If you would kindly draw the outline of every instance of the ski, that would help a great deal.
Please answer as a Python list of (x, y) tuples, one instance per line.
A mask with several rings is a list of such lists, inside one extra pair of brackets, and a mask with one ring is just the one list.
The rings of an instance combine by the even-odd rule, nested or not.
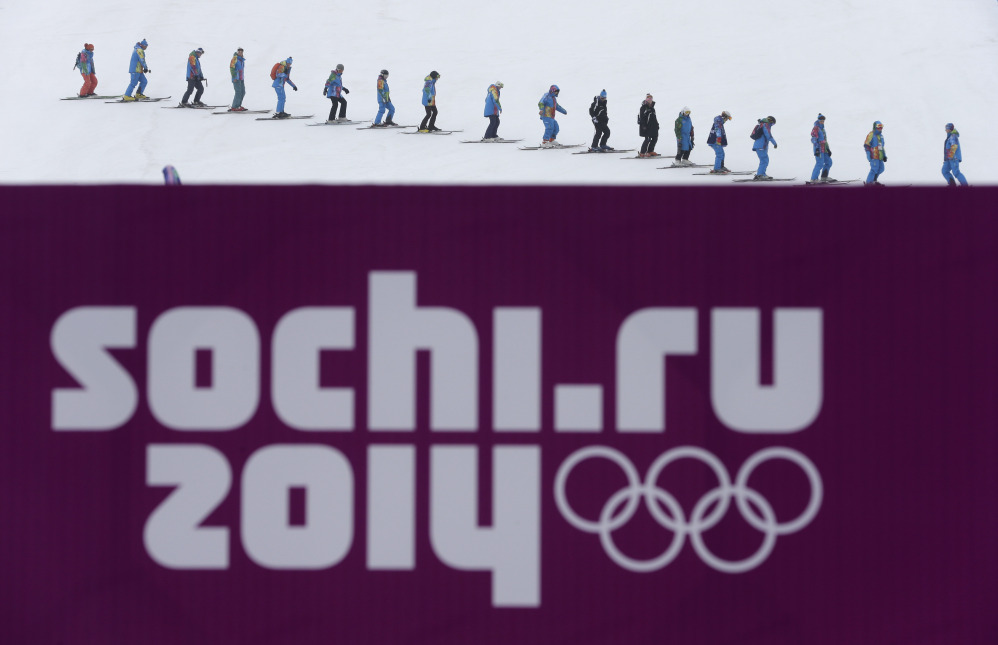
[(483, 143), (487, 144), (496, 143), (514, 143), (519, 142), (524, 140), (522, 139), (504, 139), (500, 138), (495, 140), (463, 140), (459, 143)]
[(61, 98), (60, 100), (80, 100), (103, 99), (112, 99), (119, 98), (123, 95), (91, 95), (89, 96), (74, 96)]
[(774, 178), (763, 180), (757, 180), (753, 178), (738, 179), (732, 180), (740, 183), (749, 182), (753, 182), (761, 184), (779, 181), (793, 181), (797, 178)]
[(115, 101), (105, 101), (105, 103), (137, 103), (156, 102), (169, 99), (172, 96), (167, 96), (165, 97), (157, 97), (137, 99), (133, 101), (125, 101), (123, 98)]
[(643, 157), (639, 156), (624, 157), (622, 160), (657, 160), (661, 161), (662, 157), (661, 155), (649, 157)]
[(463, 132), (463, 130), (445, 130), (423, 131), (418, 130), (413, 132), (402, 132), (399, 134), (416, 135), (414, 134), (431, 135), (448, 135), (457, 132)]
[(699, 164), (681, 165), (671, 164), (673, 165), (657, 168), (660, 169), (671, 169), (694, 168), (713, 168), (713, 164)]
[(345, 120), (341, 121), (337, 120), (338, 121), (328, 121), (306, 124), (309, 126), (333, 126), (352, 125), (362, 123), (357, 121)]
[(282, 118), (277, 118), (276, 116), (255, 118), (255, 120), (264, 121), (283, 121), (297, 119), (305, 119), (314, 118), (314, 115), (301, 115), (299, 116), (290, 116)]
[(372, 124), (367, 126), (355, 129), (360, 130), (388, 130), (395, 129), (414, 128), (419, 127), (415, 125), (400, 125), (396, 124), (388, 125), (376, 125)]
[(270, 110), (255, 110), (233, 111), (229, 110), (224, 112), (212, 112), (211, 114), (215, 115), (230, 114), (265, 114), (271, 112)]
[(816, 180), (809, 180), (805, 182), (805, 185), (822, 186), (847, 185), (854, 182), (861, 181), (858, 179), (853, 179), (849, 180), (828, 180), (824, 181)]
[(732, 175), (756, 175), (755, 171), (730, 171), (725, 173), (721, 173), (703, 172), (693, 173), (694, 175), (707, 176), (716, 176), (720, 177)]
[(620, 153), (631, 152), (635, 149), (625, 149), (601, 150), (595, 150), (591, 148), (587, 150), (571, 153), (575, 155), (590, 154), (616, 154)]
[(518, 148), (521, 150), (555, 150), (573, 148), (581, 147), (586, 144), (577, 144), (565, 145), (560, 144), (553, 146), (522, 146)]
[(207, 105), (199, 106), (191, 104), (185, 105), (180, 104), (173, 106), (161, 106), (161, 109), (198, 109), (196, 110), (215, 109), (225, 107), (227, 106), (222, 105)]

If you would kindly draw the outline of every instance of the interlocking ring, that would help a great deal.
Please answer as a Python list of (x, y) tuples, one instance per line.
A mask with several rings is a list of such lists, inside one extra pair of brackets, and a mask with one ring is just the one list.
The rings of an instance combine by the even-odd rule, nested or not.
[[(815, 465), (800, 452), (784, 447), (770, 447), (753, 454), (740, 468), (733, 484), (723, 463), (709, 451), (693, 446), (680, 446), (662, 454), (653, 462), (642, 482), (633, 463), (618, 450), (604, 446), (588, 446), (573, 453), (562, 463), (556, 475), (554, 495), (559, 512), (568, 523), (583, 532), (599, 534), (601, 544), (610, 559), (623, 568), (636, 572), (649, 572), (664, 568), (679, 555), (687, 534), (695, 551), (704, 563), (716, 570), (728, 573), (741, 573), (754, 569), (767, 559), (775, 546), (777, 536), (796, 532), (807, 526), (819, 511), (823, 495), (822, 479)], [(773, 459), (785, 459), (796, 464), (808, 477), (811, 493), (807, 506), (797, 518), (787, 522), (778, 522), (771, 504), (762, 494), (748, 486), (748, 480), (759, 465)], [(619, 466), (627, 479), (627, 486), (614, 493), (603, 506), (598, 520), (594, 521), (579, 516), (567, 501), (566, 481), (576, 465), (590, 458), (604, 458)], [(647, 560), (637, 560), (624, 555), (615, 544), (611, 534), (632, 519), (642, 498), (649, 512), (657, 523), (674, 534), (673, 540), (661, 555)], [(741, 561), (724, 560), (713, 554), (704, 543), (703, 533), (716, 526), (730, 509), (732, 499), (745, 521), (764, 534), (763, 542), (754, 554)], [(718, 485), (704, 494), (695, 505), (688, 520), (674, 496), (657, 485), (657, 480), (668, 465), (680, 459), (696, 459), (708, 466), (717, 477)]]

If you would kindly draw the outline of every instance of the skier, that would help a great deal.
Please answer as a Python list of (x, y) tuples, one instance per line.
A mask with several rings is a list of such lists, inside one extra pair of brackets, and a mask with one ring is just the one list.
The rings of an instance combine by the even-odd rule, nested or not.
[[(148, 98), (144, 93), (147, 82), (145, 74), (151, 72), (147, 65), (145, 54), (148, 44), (144, 38), (143, 40), (135, 44), (129, 67), (131, 80), (122, 99), (127, 102)], [(132, 92), (138, 85), (138, 90), (133, 98)]]
[(94, 96), (96, 87), (98, 82), (95, 72), (94, 61), (94, 44), (84, 43), (84, 49), (78, 54), (74, 69), (79, 68), (83, 81), (83, 85), (80, 90), (79, 95), (81, 97)]
[(775, 117), (769, 116), (763, 119), (759, 119), (757, 125), (753, 130), (751, 137), (755, 140), (752, 148), (757, 154), (760, 160), (757, 172), (753, 179), (756, 180), (772, 180), (772, 177), (766, 174), (769, 162), (768, 147), (769, 143), (773, 144), (774, 149), (778, 148), (778, 145), (771, 133), (771, 128), (776, 122)]
[(200, 100), (204, 90), (202, 82), (204, 79), (201, 68), (200, 59), (204, 52), (203, 48), (199, 48), (189, 53), (186, 73), (187, 89), (181, 100), (180, 106), (185, 107), (190, 107), (188, 100), (195, 89), (197, 89), (192, 106), (201, 107), (205, 105)]
[(655, 152), (654, 148), (658, 138), (659, 126), (655, 109), (655, 102), (651, 94), (647, 94), (641, 105), (638, 117), (639, 133), (644, 139), (638, 156), (642, 158), (656, 157), (661, 155)]
[[(397, 125), (392, 119), (395, 109), (390, 99), (389, 87), (387, 80), (389, 73), (387, 69), (382, 69), (377, 80), (377, 94), (379, 109), (374, 124), (375, 127), (385, 127), (391, 125)], [(381, 120), (383, 115), (387, 108), (387, 118), (382, 126)]]
[(825, 123), (826, 117), (819, 113), (812, 129), (811, 134), (811, 141), (813, 148), (813, 153), (816, 159), (811, 177), (811, 181), (818, 181), (820, 172), (820, 180), (823, 182), (834, 182), (835, 180), (828, 177), (829, 171), (833, 163), (831, 159), (831, 151), (828, 145), (825, 129)]
[[(342, 85), (342, 74), (345, 67), (339, 63), (331, 73), (325, 84), (323, 94), (330, 99), (332, 104), (327, 123), (337, 121), (343, 121), (347, 120), (346, 112), (347, 106), (347, 101), (341, 94), (349, 94), (349, 90)], [(337, 106), (340, 105), (339, 116), (337, 119)]]
[(674, 126), (674, 130), (677, 142), (677, 152), (674, 165), (690, 166), (694, 163), (688, 160), (691, 151), (694, 146), (694, 130), (690, 116), (691, 112), (690, 107), (684, 107), (675, 121)]
[(956, 186), (958, 181), (961, 186), (968, 186), (968, 182), (960, 170), (959, 165), (962, 161), (962, 157), (959, 139), (959, 133), (955, 128), (954, 123), (947, 123), (945, 127), (947, 135), (944, 145), (944, 162), (942, 168), (942, 173), (950, 186)]
[(492, 142), (499, 140), (498, 129), (500, 122), (499, 115), (502, 111), (500, 100), (501, 89), (505, 86), (502, 82), (498, 81), (488, 87), (485, 102), (484, 116), (489, 119), (489, 124), (482, 140)]
[(726, 133), (723, 125), (732, 118), (731, 114), (725, 110), (713, 119), (713, 125), (707, 140), (708, 144), (715, 152), (715, 159), (714, 168), (709, 172), (713, 174), (726, 174), (732, 172), (724, 166), (725, 157), (724, 148), (727, 144)]
[(228, 111), (233, 112), (243, 112), (247, 109), (241, 106), (242, 101), (245, 95), (245, 79), (244, 75), (245, 59), (243, 56), (243, 47), (236, 50), (230, 62), (230, 73), (234, 89), (234, 97), (232, 105)]
[(558, 104), (557, 98), (560, 93), (560, 88), (556, 85), (551, 85), (548, 92), (543, 95), (538, 103), (540, 118), (545, 125), (544, 136), (541, 147), (557, 147), (561, 145), (556, 142), (557, 135), (560, 130), (559, 126), (556, 120), (556, 113), (568, 114), (566, 110)]
[(435, 102), (436, 93), (435, 84), (441, 75), (436, 71), (432, 71), (424, 80), (424, 84), (422, 92), (422, 104), (424, 107), (425, 115), (419, 127), (419, 131), (424, 133), (434, 131), (441, 131), (435, 125), (435, 120), (438, 112)]
[(870, 164), (870, 171), (864, 184), (871, 185), (881, 185), (878, 180), (879, 175), (885, 171), (885, 165), (887, 158), (884, 145), (883, 124), (879, 121), (873, 122), (873, 128), (866, 138), (864, 144), (866, 156)]
[(285, 83), (290, 84), (294, 91), (299, 90), (290, 78), (290, 74), (293, 61), (292, 56), (286, 59), (276, 64), (272, 72), (276, 72), (274, 75), (274, 81), (272, 85), (278, 97), (276, 112), (273, 118), (283, 119), (291, 116), (284, 111), (286, 96), (284, 87)]
[(595, 96), (589, 110), (590, 115), (595, 128), (595, 132), (591, 146), (589, 152), (607, 152), (615, 150), (606, 144), (611, 133), (608, 126), (607, 103), (607, 95), (604, 88), (599, 95)]

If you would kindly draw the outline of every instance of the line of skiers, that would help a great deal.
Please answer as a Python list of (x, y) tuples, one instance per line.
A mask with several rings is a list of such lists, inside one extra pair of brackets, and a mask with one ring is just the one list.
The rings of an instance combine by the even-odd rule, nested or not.
[[(835, 182), (828, 176), (833, 163), (825, 129), (826, 116), (819, 113), (811, 131), (811, 140), (815, 162), (811, 176), (811, 182)], [(638, 156), (644, 158), (662, 156), (654, 150), (658, 140), (659, 127), (653, 95), (647, 94), (640, 107), (637, 119), (642, 145)], [(552, 85), (538, 102), (539, 116), (545, 127), (541, 147), (558, 147), (557, 136), (560, 129), (556, 119), (558, 113), (567, 114), (566, 109), (558, 103), (560, 87)], [(145, 53), (149, 43), (144, 39), (135, 43), (129, 65), (130, 82), (122, 98), (125, 102), (148, 98), (144, 93), (148, 81), (145, 74), (150, 73)], [(750, 135), (759, 163), (753, 179), (763, 181), (773, 179), (766, 172), (769, 162), (768, 146), (779, 147), (771, 131), (776, 122), (774, 116), (758, 119)], [(882, 123), (876, 120), (863, 144), (870, 168), (865, 184), (878, 185), (887, 163)], [(960, 168), (962, 157), (958, 132), (951, 122), (945, 128), (943, 175), (949, 185), (969, 185)], [(206, 81), (199, 61), (205, 50), (199, 47), (188, 54), (186, 69), (187, 89), (181, 100), (180, 106), (203, 107), (201, 99)], [(606, 89), (593, 97), (589, 112), (595, 131), (589, 152), (610, 152)], [(331, 100), (328, 122), (346, 120), (347, 101), (344, 95), (350, 93), (341, 80), (345, 65), (339, 64), (331, 71), (323, 89), (323, 96)], [(695, 144), (690, 108), (684, 106), (673, 124), (677, 147), (674, 165), (691, 166), (689, 156)], [(726, 110), (714, 118), (707, 142), (716, 154), (711, 174), (726, 174), (732, 172), (724, 165), (727, 140), (725, 125), (733, 116)], [(504, 84), (498, 81), (487, 87), (484, 116), (490, 120), (482, 142), (499, 141), (498, 131), (502, 109), (500, 97)], [(285, 84), (298, 89), (290, 77), (293, 60), (290, 56), (272, 66), (271, 77), (277, 97), (276, 118), (287, 118)], [(436, 83), (441, 76), (436, 70), (424, 78), (422, 99), (425, 115), (419, 126), (420, 133), (437, 131)], [(79, 92), (80, 97), (95, 96), (98, 83), (94, 63), (94, 44), (86, 43), (77, 56), (74, 69), (79, 69), (84, 82)], [(379, 108), (373, 126), (382, 127), (397, 125), (392, 119), (395, 109), (390, 97), (387, 69), (382, 69), (377, 79), (376, 89)], [(229, 111), (247, 111), (241, 104), (245, 94), (245, 51), (240, 47), (234, 53), (229, 66), (235, 96)]]

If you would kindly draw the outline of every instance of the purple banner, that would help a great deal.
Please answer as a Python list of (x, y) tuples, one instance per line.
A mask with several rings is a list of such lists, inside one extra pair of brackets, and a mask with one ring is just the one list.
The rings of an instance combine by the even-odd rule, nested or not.
[(777, 189), (274, 187), (0, 188), (0, 508), (0, 631), (3, 642), (146, 645), (361, 643), (423, 645), (667, 643), (698, 644), (986, 643), (998, 641), (998, 438), (998, 340), (998, 225), (991, 215), (994, 190), (807, 188)]

